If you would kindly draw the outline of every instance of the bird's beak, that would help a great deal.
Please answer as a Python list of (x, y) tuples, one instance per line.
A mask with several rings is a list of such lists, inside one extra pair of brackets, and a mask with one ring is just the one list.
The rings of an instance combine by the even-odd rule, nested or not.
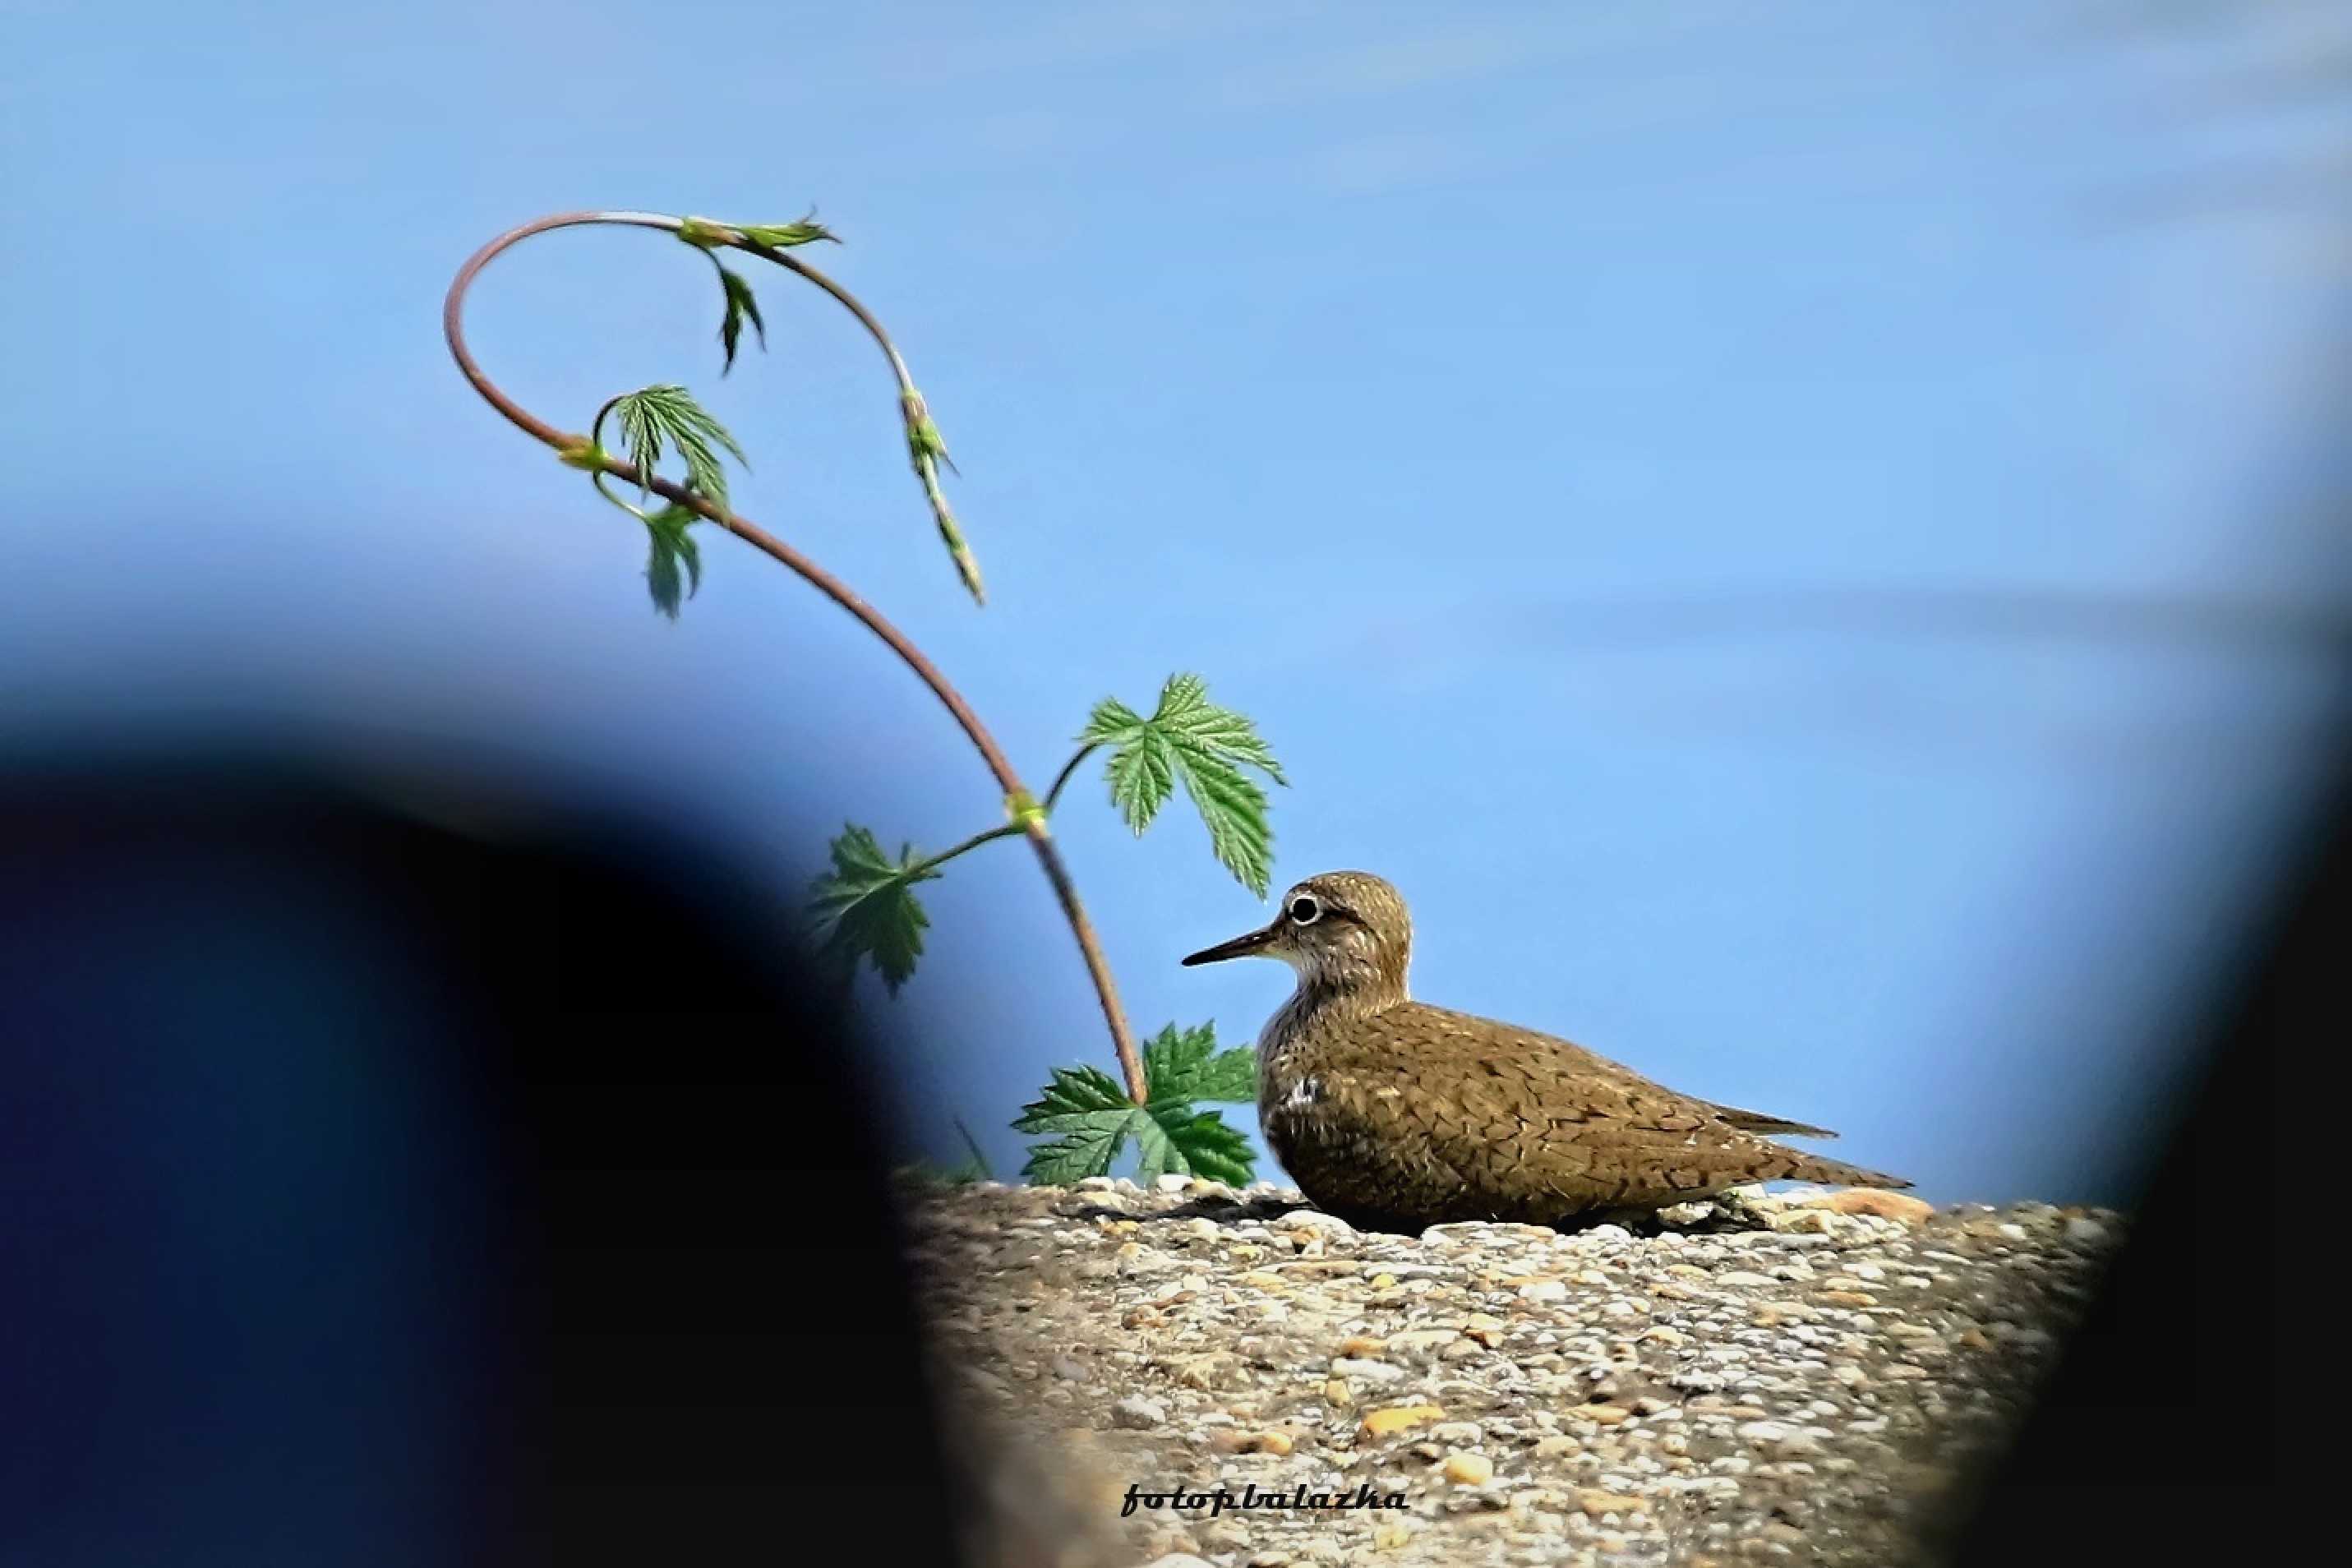
[(1278, 921), (1259, 930), (1252, 931), (1189, 955), (1181, 960), (1182, 966), (1192, 966), (1261, 953), (1274, 941), (1280, 927)]

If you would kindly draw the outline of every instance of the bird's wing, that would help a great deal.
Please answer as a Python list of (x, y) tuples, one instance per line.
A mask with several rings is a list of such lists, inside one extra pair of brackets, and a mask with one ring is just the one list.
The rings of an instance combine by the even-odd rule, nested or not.
[(1353, 1023), (1349, 1047), (1318, 1068), (1326, 1080), (1348, 1079), (1349, 1098), (1360, 1102), (1387, 1088), (1391, 1103), (1412, 1100), (1410, 1121), (1430, 1160), (1505, 1196), (1534, 1201), (1549, 1191), (1580, 1207), (1674, 1201), (1675, 1196), (1754, 1182), (1790, 1179), (1881, 1186), (1906, 1183), (1769, 1142), (1726, 1119), (1713, 1103), (1679, 1095), (1565, 1040), (1420, 1004), (1408, 1004)]
[[(1663, 1097), (1748, 1134), (1836, 1138), (1836, 1131), (1796, 1121), (1682, 1095), (1568, 1040), (1510, 1026), (1495, 1026), (1507, 1040), (1497, 1047), (1519, 1057), (1543, 1059), (1557, 1072), (1608, 1081), (1648, 1098)], [(1421, 1004), (1406, 1004), (1409, 1014), (1423, 1015), (1431, 1023), (1442, 1023), (1447, 1033), (1465, 1037), (1486, 1036), (1488, 1020)]]

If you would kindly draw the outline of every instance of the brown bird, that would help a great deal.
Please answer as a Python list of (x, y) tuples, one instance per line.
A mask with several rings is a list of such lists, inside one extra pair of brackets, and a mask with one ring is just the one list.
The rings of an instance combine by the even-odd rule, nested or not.
[(1561, 1038), (1409, 1000), (1406, 985), (1412, 929), (1405, 903), (1391, 883), (1365, 872), (1338, 871), (1313, 877), (1290, 889), (1270, 925), (1184, 958), (1186, 966), (1245, 956), (1278, 957), (1298, 973), (1297, 990), (1267, 1024), (1259, 1040), (1259, 1116), (1270, 1148), (1316, 1205), (1365, 1227), (1412, 1231), (1450, 1220), (1503, 1220), (1546, 1224), (1631, 1216), (1745, 1184), (1782, 1179), (1887, 1188), (1908, 1187), (1908, 1181), (1785, 1148), (1759, 1134), (1835, 1135), (1815, 1126), (1683, 1096)]

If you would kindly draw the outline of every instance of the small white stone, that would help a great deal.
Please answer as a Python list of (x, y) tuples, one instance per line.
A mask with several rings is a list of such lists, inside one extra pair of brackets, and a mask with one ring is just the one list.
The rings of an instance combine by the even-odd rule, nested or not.
[(1357, 1235), (1356, 1228), (1347, 1221), (1335, 1215), (1313, 1209), (1298, 1209), (1282, 1215), (1274, 1223), (1281, 1228), (1309, 1231), (1321, 1237), (1330, 1239), (1351, 1237)]
[(1167, 1418), (1165, 1407), (1158, 1402), (1141, 1396), (1130, 1395), (1118, 1401), (1114, 1405), (1112, 1413), (1115, 1425), (1134, 1429), (1153, 1429), (1165, 1425)]
[(1831, 1227), (1828, 1222), (1832, 1216), (1824, 1209), (1799, 1208), (1768, 1216), (1767, 1224), (1772, 1231), (1786, 1234), (1805, 1234), (1824, 1235), (1829, 1233)]

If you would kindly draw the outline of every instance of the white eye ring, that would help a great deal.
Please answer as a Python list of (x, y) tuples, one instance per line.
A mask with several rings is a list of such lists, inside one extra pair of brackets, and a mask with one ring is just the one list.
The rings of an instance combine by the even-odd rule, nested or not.
[(1301, 894), (1291, 901), (1286, 911), (1292, 923), (1301, 926), (1311, 925), (1321, 918), (1324, 911), (1318, 900), (1309, 894)]

